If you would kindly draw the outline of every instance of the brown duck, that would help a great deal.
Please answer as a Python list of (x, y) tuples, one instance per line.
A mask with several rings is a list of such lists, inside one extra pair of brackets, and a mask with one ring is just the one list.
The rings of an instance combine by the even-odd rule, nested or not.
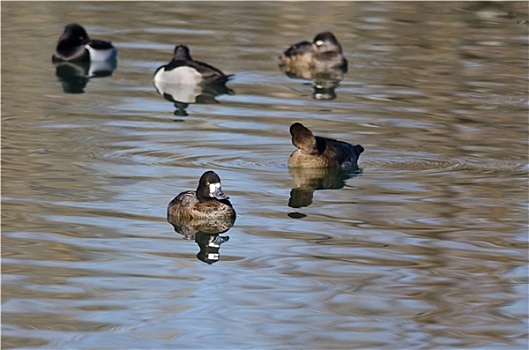
[(292, 142), (298, 149), (293, 152), (289, 158), (288, 163), (289, 167), (321, 168), (325, 167), (356, 166), (360, 155), (365, 149), (360, 145), (352, 145), (346, 142), (340, 141), (334, 139), (316, 136), (307, 128), (300, 123), (293, 123), (290, 128), (290, 133), (292, 136)]

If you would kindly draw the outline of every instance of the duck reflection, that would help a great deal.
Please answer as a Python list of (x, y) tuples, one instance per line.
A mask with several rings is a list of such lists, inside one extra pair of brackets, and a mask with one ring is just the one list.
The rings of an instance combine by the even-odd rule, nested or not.
[(216, 263), (220, 258), (220, 245), (229, 240), (229, 236), (221, 236), (220, 234), (228, 231), (233, 225), (235, 221), (235, 217), (230, 218), (212, 219), (206, 219), (180, 220), (173, 216), (168, 216), (167, 220), (174, 228), (175, 232), (183, 235), (185, 239), (190, 240), (194, 239), (200, 249), (200, 250), (196, 258), (208, 264)]
[(164, 82), (154, 81), (154, 85), (157, 92), (167, 100), (173, 103), (176, 108), (174, 114), (176, 116), (188, 116), (187, 107), (191, 104), (213, 104), (220, 103), (214, 98), (224, 94), (230, 95), (234, 95), (234, 91), (223, 84), (176, 84)]
[(58, 62), (54, 63), (56, 70), (56, 75), (62, 84), (64, 93), (75, 94), (83, 94), (88, 82), (91, 78), (98, 78), (111, 76), (114, 71), (117, 67), (117, 60), (104, 61), (82, 62)]
[[(294, 181), (296, 187), (291, 190), (288, 206), (294, 208), (300, 208), (308, 206), (312, 203), (314, 191), (324, 189), (340, 189), (344, 187), (346, 180), (359, 175), (362, 170), (356, 167), (321, 168), (290, 168), (289, 171)], [(292, 213), (288, 215), (295, 218), (304, 217), (296, 213)]]
[(337, 68), (329, 68), (322, 70), (312, 68), (291, 66), (281, 64), (280, 69), (289, 77), (293, 79), (298, 79), (311, 80), (313, 89), (313, 98), (319, 100), (334, 100), (337, 96), (335, 90), (337, 88), (347, 72), (347, 67)]

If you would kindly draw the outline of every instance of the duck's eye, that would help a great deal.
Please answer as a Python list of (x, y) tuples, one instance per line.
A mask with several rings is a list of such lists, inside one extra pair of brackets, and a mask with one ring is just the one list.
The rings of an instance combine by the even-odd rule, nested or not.
[(210, 184), (210, 182), (208, 181), (206, 181), (206, 186), (209, 186)]
[(323, 41), (321, 40), (319, 40), (315, 42), (316, 46), (320, 46), (323, 45)]

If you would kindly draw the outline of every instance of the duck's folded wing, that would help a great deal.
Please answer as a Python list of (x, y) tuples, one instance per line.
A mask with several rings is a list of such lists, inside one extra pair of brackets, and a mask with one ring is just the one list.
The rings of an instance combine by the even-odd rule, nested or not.
[(312, 43), (311, 43), (307, 41), (303, 41), (293, 45), (284, 52), (283, 55), (287, 57), (291, 57), (297, 55), (308, 53), (312, 51)]
[(198, 61), (190, 61), (189, 66), (196, 69), (203, 77), (204, 81), (207, 83), (224, 83), (228, 81), (233, 75), (227, 76), (220, 70), (206, 63)]
[(100, 50), (105, 50), (114, 48), (111, 42), (110, 41), (106, 41), (94, 39), (91, 39), (87, 44), (91, 46), (93, 49)]
[(331, 159), (335, 159), (341, 164), (348, 162), (350, 162), (355, 165), (360, 155), (365, 149), (360, 145), (352, 145), (346, 142), (334, 140), (335, 139), (327, 139), (326, 146), (324, 153), (325, 156)]

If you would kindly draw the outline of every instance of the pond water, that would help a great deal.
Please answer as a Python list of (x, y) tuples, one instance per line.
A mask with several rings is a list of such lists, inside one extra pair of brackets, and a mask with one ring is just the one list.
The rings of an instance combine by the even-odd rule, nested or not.
[[(238, 349), (405, 349), (458, 348), (528, 349), (528, 2), (2, 2), (2, 348), (65, 348)], [(166, 220), (166, 205), (178, 192), (196, 188), (199, 176), (208, 169), (217, 172), (238, 214), (233, 226), (216, 238), (204, 234), (195, 240), (177, 232)], [(210, 93), (197, 103), (174, 103), (159, 94), (151, 81), (156, 68), (170, 61), (175, 44), (188, 44), (193, 57), (234, 75), (227, 91)], [(84, 25), (91, 37), (111, 40), (119, 51), (117, 68), (100, 77), (71, 82), (59, 78), (50, 58), (64, 26), (72, 21)], [(278, 69), (278, 53), (325, 30), (333, 31), (342, 45), (350, 66), (342, 81), (322, 91), (309, 80), (291, 78)], [(293, 171), (287, 167), (288, 157), (293, 150), (288, 129), (293, 122), (302, 122), (317, 134), (364, 146), (358, 172)]]

